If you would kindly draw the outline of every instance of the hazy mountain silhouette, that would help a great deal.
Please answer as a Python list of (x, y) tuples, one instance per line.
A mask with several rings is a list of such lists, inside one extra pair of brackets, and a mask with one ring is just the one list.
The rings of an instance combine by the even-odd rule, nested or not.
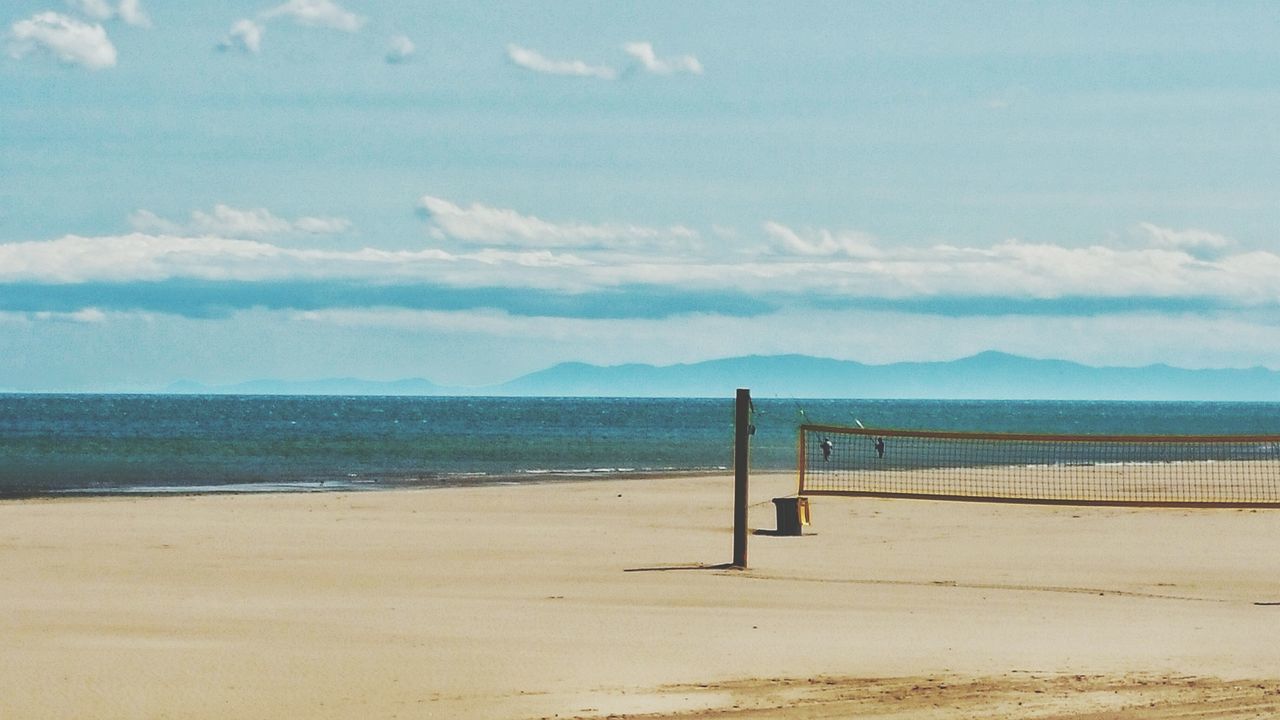
[(1033, 359), (997, 352), (988, 352), (947, 362), (909, 362), (875, 365), (798, 355), (750, 356), (665, 366), (638, 364), (603, 366), (567, 362), (497, 385), (482, 387), (445, 387), (420, 379), (379, 382), (347, 378), (307, 381), (259, 380), (235, 385), (210, 387), (188, 382), (172, 384), (168, 392), (190, 393), (370, 395), (469, 395), (655, 397), (731, 397), (737, 387), (751, 388), (756, 397), (1131, 400), (1253, 400), (1280, 401), (1280, 373), (1259, 367), (1247, 369), (1182, 369), (1159, 364), (1142, 367), (1094, 367), (1066, 361)]
[(875, 365), (797, 355), (741, 357), (672, 366), (630, 365), (603, 367), (569, 362), (513, 380), (496, 388), (503, 395), (568, 395), (729, 397), (737, 387), (750, 387), (756, 396), (827, 398), (1083, 399), (1150, 400), (1280, 400), (1280, 374), (1265, 368), (1189, 370), (1160, 365), (1133, 368), (1093, 367), (1067, 361), (1031, 359), (995, 351), (947, 362), (909, 362)]

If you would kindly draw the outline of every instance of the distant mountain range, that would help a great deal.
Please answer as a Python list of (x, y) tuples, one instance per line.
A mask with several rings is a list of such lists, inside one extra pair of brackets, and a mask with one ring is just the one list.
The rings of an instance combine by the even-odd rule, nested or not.
[(1182, 369), (1159, 364), (1142, 367), (1094, 367), (1066, 361), (1033, 359), (993, 351), (945, 362), (907, 362), (877, 365), (796, 355), (742, 357), (666, 366), (638, 364), (603, 366), (568, 362), (497, 385), (481, 387), (446, 387), (419, 378), (385, 382), (347, 378), (305, 381), (260, 380), (233, 385), (208, 386), (184, 380), (169, 387), (165, 392), (192, 394), (273, 394), (446, 396), (455, 395), (527, 396), (694, 397), (731, 397), (737, 387), (749, 387), (757, 397), (857, 398), (1133, 400), (1253, 400), (1280, 401), (1280, 373), (1261, 367), (1246, 369)]

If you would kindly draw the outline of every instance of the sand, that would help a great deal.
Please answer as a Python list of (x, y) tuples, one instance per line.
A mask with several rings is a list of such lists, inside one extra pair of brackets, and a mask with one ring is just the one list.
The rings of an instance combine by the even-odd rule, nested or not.
[[(0, 718), (517, 718), (622, 716), (748, 718), (1065, 718), (1275, 717), (1280, 710), (1280, 511), (1083, 508), (823, 497), (812, 500), (814, 522), (803, 537), (752, 536), (747, 571), (716, 568), (731, 557), (732, 478), (720, 476), (388, 492), (45, 500), (0, 502)], [(793, 477), (760, 475), (752, 477), (752, 526), (774, 528), (772, 498), (793, 491)]]

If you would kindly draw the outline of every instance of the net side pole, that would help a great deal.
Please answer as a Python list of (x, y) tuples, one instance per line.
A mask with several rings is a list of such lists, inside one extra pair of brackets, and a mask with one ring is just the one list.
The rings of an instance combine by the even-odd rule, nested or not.
[(749, 389), (738, 388), (736, 398), (734, 460), (735, 478), (734, 505), (734, 516), (733, 567), (743, 569), (747, 567), (749, 444), (750, 438), (750, 412), (751, 402)]

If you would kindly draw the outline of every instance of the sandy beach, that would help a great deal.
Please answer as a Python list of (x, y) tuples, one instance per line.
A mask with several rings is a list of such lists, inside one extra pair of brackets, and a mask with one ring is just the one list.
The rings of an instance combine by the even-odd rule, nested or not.
[[(718, 476), (381, 492), (35, 500), (0, 503), (0, 718), (408, 718), (679, 717), (1072, 718), (1275, 717), (1280, 708), (1280, 510), (1082, 508), (823, 497), (812, 500), (814, 522), (803, 537), (751, 536), (747, 571), (723, 569), (731, 554), (732, 478)], [(773, 498), (795, 490), (789, 474), (752, 477), (752, 526), (774, 528)]]

